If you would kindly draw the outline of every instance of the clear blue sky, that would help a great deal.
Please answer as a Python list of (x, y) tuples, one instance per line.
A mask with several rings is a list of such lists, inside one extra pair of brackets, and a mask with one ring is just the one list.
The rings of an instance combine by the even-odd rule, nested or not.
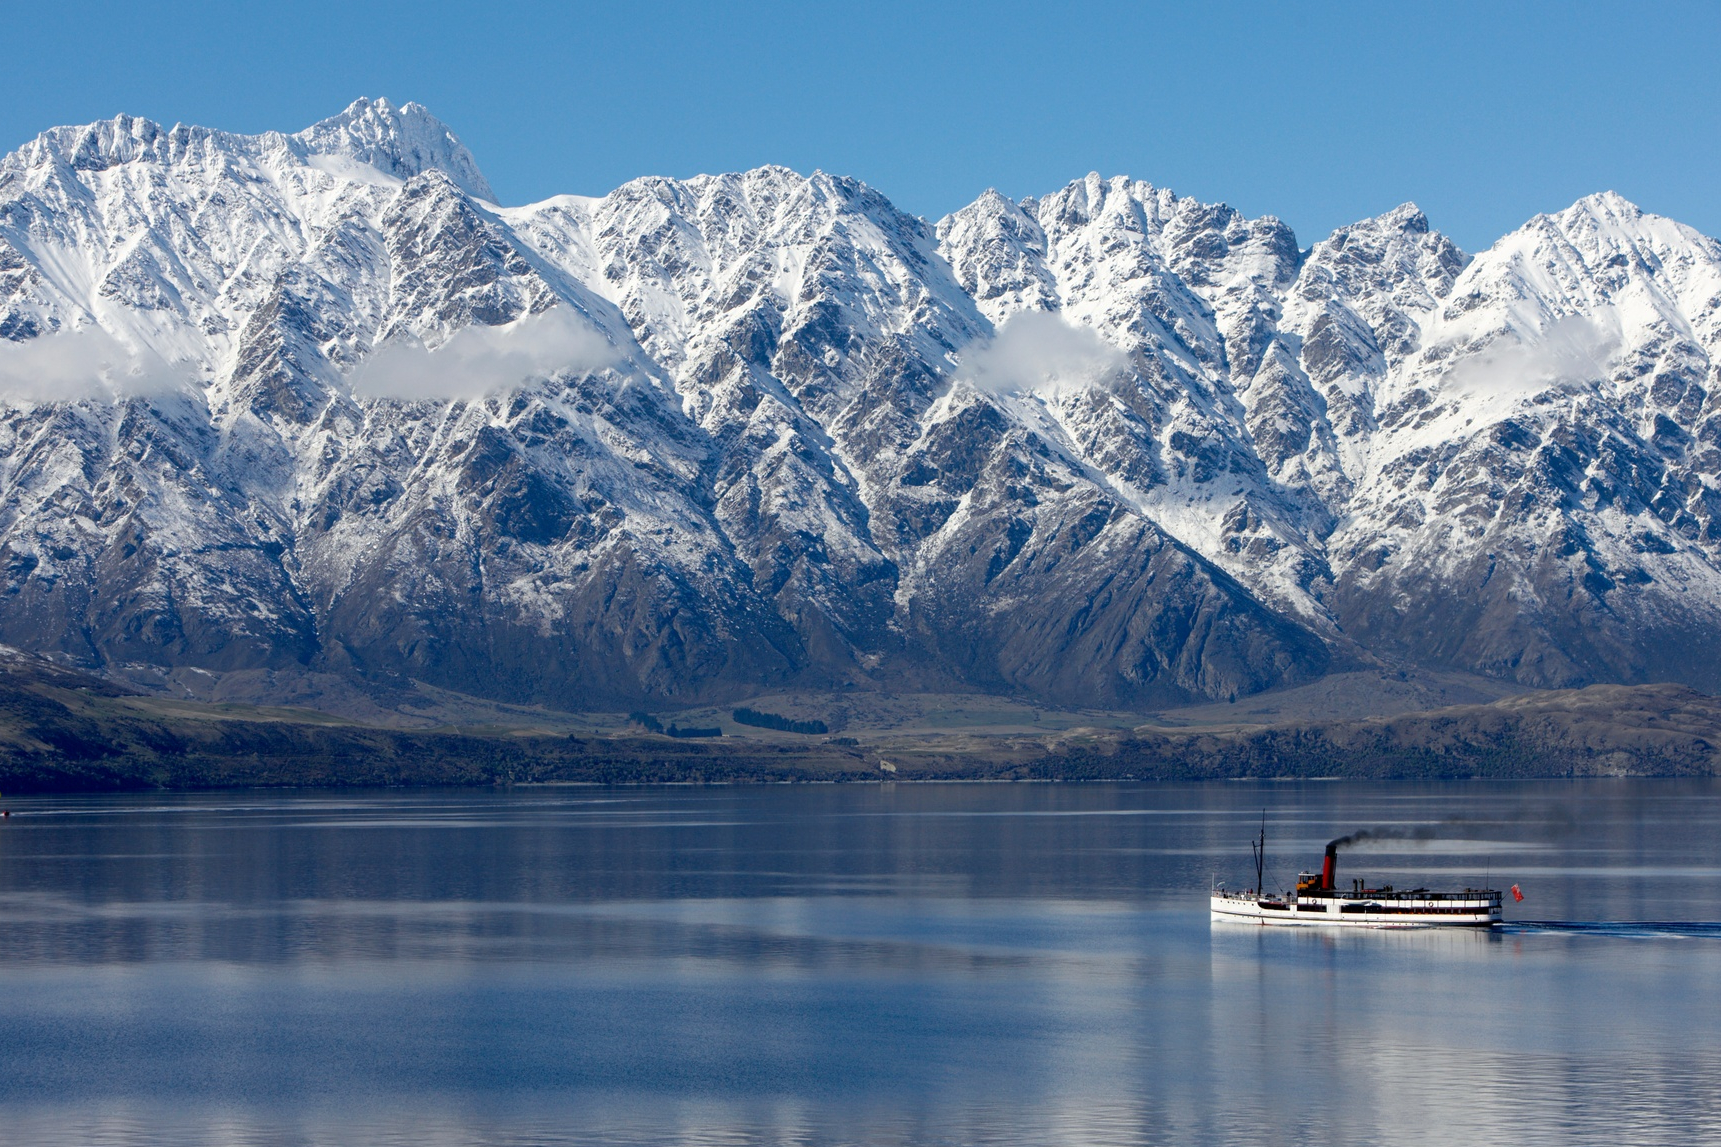
[(423, 102), (465, 140), (504, 201), (517, 204), (560, 192), (601, 193), (634, 176), (730, 170), (771, 162), (860, 176), (907, 210), (935, 219), (993, 185), (1012, 197), (1047, 192), (1091, 170), (1127, 174), (1291, 223), (1305, 246), (1335, 227), (1413, 199), (1467, 250), (1479, 249), (1539, 211), (1557, 210), (1589, 192), (1613, 188), (1649, 209), (1721, 236), (1721, 3), (1178, 3), (735, 3), (703, 5), (637, 0), (601, 4), (87, 3), (5, 5), (6, 65), (0, 76), (0, 150), (11, 150), (47, 126), (129, 113), (243, 131), (298, 130), (362, 95)]

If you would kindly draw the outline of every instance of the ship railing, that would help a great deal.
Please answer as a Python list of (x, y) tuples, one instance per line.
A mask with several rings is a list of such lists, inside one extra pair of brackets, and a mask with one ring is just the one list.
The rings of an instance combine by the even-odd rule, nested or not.
[(1503, 896), (1500, 891), (1488, 889), (1471, 889), (1449, 892), (1437, 892), (1424, 889), (1365, 889), (1359, 892), (1348, 889), (1329, 890), (1313, 895), (1323, 895), (1342, 900), (1373, 899), (1405, 899), (1435, 901), (1461, 900), (1465, 901), (1499, 899)]

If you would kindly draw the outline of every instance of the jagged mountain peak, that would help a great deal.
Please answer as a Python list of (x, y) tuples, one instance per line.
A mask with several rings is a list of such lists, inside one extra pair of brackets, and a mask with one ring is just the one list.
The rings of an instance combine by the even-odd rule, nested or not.
[(1559, 214), (1571, 216), (1581, 213), (1598, 219), (1605, 218), (1627, 221), (1635, 221), (1647, 214), (1641, 207), (1615, 190), (1609, 189), (1581, 197), (1569, 208)]
[(991, 322), (999, 323), (1018, 310), (1058, 310), (1062, 305), (1054, 274), (1045, 264), (1047, 237), (1036, 216), (1038, 204), (1034, 199), (1017, 203), (990, 188), (975, 201), (940, 220), (935, 230), (942, 252), (954, 268), (959, 281)]
[(362, 162), (404, 180), (431, 170), (441, 170), (470, 195), (494, 203), (497, 197), (466, 147), (443, 122), (418, 103), (409, 101), (396, 109), (387, 99), (360, 98), (337, 115), (316, 123), (293, 136), (312, 154), (340, 156)]
[(1721, 290), (1721, 243), (1677, 221), (1647, 212), (1614, 191), (1586, 196), (1560, 212), (1537, 215), (1475, 257), (1455, 285), (1443, 313), (1451, 342), (1483, 343), (1501, 335), (1527, 337), (1568, 321), (1584, 320), (1624, 331), (1626, 339), (1688, 342), (1693, 334), (1701, 344), (1717, 326), (1715, 299)]
[(1617, 192), (1610, 190), (1584, 196), (1563, 210), (1536, 215), (1517, 230), (1499, 239), (1493, 249), (1518, 249), (1554, 234), (1594, 252), (1613, 254), (1639, 248), (1665, 251), (1672, 248), (1689, 247), (1706, 251), (1718, 250), (1717, 240), (1675, 220), (1650, 212)]
[[(863, 343), (899, 335), (930, 357), (941, 359), (985, 329), (969, 297), (950, 279), (949, 270), (937, 257), (932, 229), (859, 180), (817, 172), (807, 175), (774, 165), (744, 171), (680, 178), (652, 177), (631, 181), (599, 200), (553, 200), (505, 213), (548, 258), (576, 257), (603, 295), (625, 312), (641, 340), (661, 362), (678, 372), (696, 345), (714, 338), (744, 360), (763, 366), (802, 330), (819, 343), (817, 372), (829, 373), (820, 385), (845, 394), (854, 379), (848, 361)], [(845, 323), (856, 333), (853, 339), (833, 337)]]
[[(1130, 704), (1273, 687), (1350, 656), (1387, 656), (1550, 683), (1669, 674), (1721, 685), (1721, 419), (1712, 409), (1721, 339), (1721, 254), (1713, 241), (1606, 192), (1534, 221), (1471, 260), (1408, 202), (1300, 248), (1287, 225), (1123, 176), (1088, 175), (1046, 195), (1013, 200), (991, 189), (931, 227), (858, 179), (781, 167), (629, 183), (608, 194), (501, 208), (459, 139), (419, 105), (365, 99), (299, 134), (234, 135), (125, 117), (48, 132), (0, 163), (0, 588), (0, 639), (101, 664), (378, 674), (567, 705), (741, 696), (762, 684), (964, 686)], [(93, 390), (77, 370), (134, 349), (197, 378), (167, 395)]]
[(1096, 171), (1080, 179), (1072, 181), (1056, 192), (1038, 199), (1036, 213), (1042, 224), (1074, 228), (1105, 221), (1109, 215), (1114, 221), (1134, 213), (1139, 205), (1148, 209), (1154, 223), (1178, 201), (1175, 192), (1123, 175), (1105, 177)]
[(684, 178), (649, 176), (629, 181), (598, 201), (614, 204), (656, 201), (673, 212), (707, 215), (725, 208), (738, 208), (755, 222), (774, 218), (789, 222), (792, 215), (825, 220), (847, 213), (878, 213), (910, 223), (920, 222), (900, 211), (888, 198), (861, 180), (818, 170), (804, 174), (784, 165), (763, 165), (739, 171), (703, 174)]
[(1329, 294), (1350, 295), (1376, 294), (1394, 297), (1399, 305), (1426, 311), (1447, 294), (1471, 259), (1451, 239), (1432, 227), (1425, 213), (1414, 202), (1406, 202), (1381, 214), (1340, 227), (1307, 249), (1296, 295), (1307, 301), (1318, 301)]
[(1375, 217), (1374, 221), (1383, 226), (1395, 227), (1408, 232), (1425, 232), (1430, 230), (1430, 223), (1424, 211), (1413, 201), (1406, 201)]
[[(1288, 240), (1295, 252), (1294, 232), (1273, 214), (1251, 218), (1225, 202), (1207, 202), (1193, 196), (1179, 195), (1175, 190), (1123, 174), (1107, 176), (1092, 172), (1049, 195), (1023, 198), (1015, 206), (1037, 218), (1046, 228), (1071, 230), (1094, 225), (1140, 230), (1156, 235), (1168, 227), (1174, 230), (1243, 228)], [(985, 194), (972, 207), (984, 201), (996, 210), (996, 204)]]
[(74, 172), (97, 172), (138, 161), (171, 164), (200, 160), (202, 149), (212, 147), (229, 158), (256, 158), (283, 144), (300, 158), (321, 156), (361, 163), (399, 181), (433, 170), (445, 173), (466, 193), (492, 203), (497, 197), (469, 151), (444, 123), (414, 101), (396, 108), (385, 99), (359, 99), (338, 114), (290, 136), (273, 131), (250, 136), (179, 123), (168, 129), (148, 118), (124, 114), (87, 124), (52, 127), (0, 161), (0, 169), (25, 169), (62, 164)]
[(178, 124), (170, 129), (144, 117), (124, 114), (82, 125), (64, 125), (48, 129), (16, 151), (0, 159), (0, 168), (26, 169), (61, 164), (75, 172), (99, 172), (123, 164), (137, 162), (173, 163), (185, 157), (197, 143), (214, 143), (231, 147), (246, 138), (211, 129)]

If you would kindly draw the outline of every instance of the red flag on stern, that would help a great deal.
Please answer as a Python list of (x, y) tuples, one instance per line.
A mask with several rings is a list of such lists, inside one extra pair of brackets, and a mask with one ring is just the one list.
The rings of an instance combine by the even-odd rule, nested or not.
[(1524, 897), (1518, 885), (1514, 884), (1511, 889), (1515, 902), (1522, 902)]

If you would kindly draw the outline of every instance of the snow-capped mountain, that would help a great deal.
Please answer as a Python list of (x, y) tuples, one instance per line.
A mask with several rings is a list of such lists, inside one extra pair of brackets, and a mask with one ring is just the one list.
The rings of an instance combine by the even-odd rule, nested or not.
[(411, 679), (486, 696), (585, 708), (741, 696), (765, 686), (982, 688), (1082, 703), (1146, 704), (1251, 693), (1369, 660), (1466, 668), (1537, 685), (1666, 679), (1721, 686), (1721, 432), (1709, 400), (1721, 337), (1721, 244), (1607, 194), (1591, 197), (1467, 257), (1409, 204), (1301, 249), (1289, 228), (1129, 180), (1088, 177), (1044, 198), (1013, 202), (990, 192), (933, 227), (854, 180), (775, 168), (688, 180), (640, 179), (606, 195), (502, 208), (467, 149), (422, 107), (364, 100), (297, 135), (242, 136), (126, 118), (47, 132), (0, 163), (0, 641), (136, 677), (152, 670)]

